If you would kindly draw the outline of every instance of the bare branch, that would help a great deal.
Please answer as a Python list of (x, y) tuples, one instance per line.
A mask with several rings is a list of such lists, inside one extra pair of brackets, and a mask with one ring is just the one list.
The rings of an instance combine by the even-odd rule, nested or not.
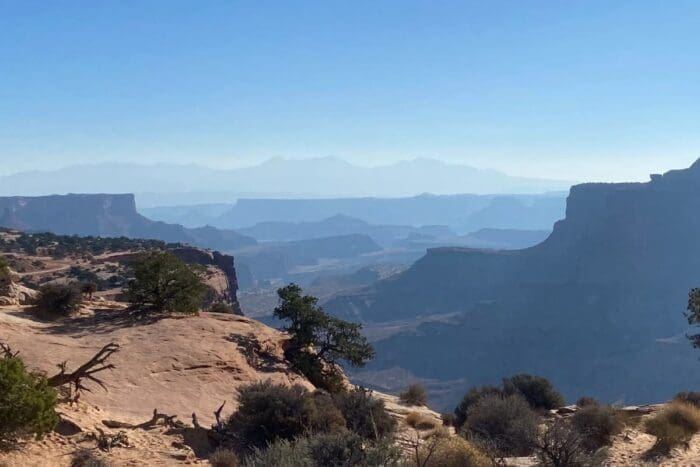
[(198, 420), (196, 413), (193, 412), (192, 415), (192, 423), (194, 427), (198, 429), (202, 427), (201, 426)]
[(0, 353), (2, 353), (3, 357), (6, 358), (12, 358), (16, 357), (19, 353), (19, 351), (15, 352), (12, 351), (11, 347), (7, 344), (0, 342)]
[(89, 360), (74, 371), (70, 373), (66, 372), (66, 361), (58, 365), (60, 372), (48, 379), (49, 386), (58, 387), (66, 385), (73, 385), (76, 395), (83, 391), (91, 392), (91, 389), (87, 387), (83, 384), (83, 380), (88, 380), (98, 384), (106, 391), (107, 389), (102, 380), (93, 375), (106, 370), (110, 370), (116, 367), (112, 364), (106, 362), (110, 357), (120, 349), (119, 345), (115, 343), (110, 343), (105, 346)]
[(216, 426), (218, 427), (222, 427), (223, 425), (222, 421), (221, 420), (221, 413), (226, 403), (226, 401), (225, 400), (222, 404), (214, 413), (216, 421)]
[[(128, 429), (139, 429), (148, 430), (160, 426), (166, 426), (170, 428), (181, 428), (186, 427), (184, 423), (177, 420), (177, 415), (168, 415), (163, 413), (159, 413), (157, 409), (154, 409), (152, 418), (139, 424), (134, 424), (112, 420), (103, 420), (102, 423), (109, 428), (115, 429), (119, 428)], [(196, 421), (196, 416), (192, 419)]]

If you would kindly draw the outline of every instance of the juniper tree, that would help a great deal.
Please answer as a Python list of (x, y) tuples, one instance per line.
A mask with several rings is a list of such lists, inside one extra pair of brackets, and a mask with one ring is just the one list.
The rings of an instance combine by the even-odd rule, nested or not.
[(310, 295), (304, 295), (301, 288), (295, 284), (291, 284), (278, 290), (279, 304), (274, 311), (274, 316), (289, 323), (283, 328), (291, 335), (291, 341), (286, 356), (294, 366), (316, 384), (331, 390), (337, 390), (338, 377), (337, 366), (338, 362), (345, 362), (354, 367), (362, 367), (375, 355), (371, 345), (361, 333), (361, 325), (342, 320), (326, 313), (318, 304), (318, 299)]
[(195, 313), (202, 307), (207, 288), (203, 281), (201, 267), (184, 263), (171, 252), (157, 251), (150, 251), (139, 255), (131, 263), (133, 279), (129, 281), (126, 292), (128, 300), (134, 308), (141, 311), (156, 312)]

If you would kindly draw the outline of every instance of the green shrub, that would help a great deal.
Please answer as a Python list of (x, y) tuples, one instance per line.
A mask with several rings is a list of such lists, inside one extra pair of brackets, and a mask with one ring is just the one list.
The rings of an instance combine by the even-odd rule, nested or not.
[(214, 313), (222, 313), (233, 314), (233, 307), (228, 303), (219, 301), (213, 303), (209, 306), (208, 311)]
[(574, 428), (583, 436), (584, 440), (583, 445), (589, 451), (594, 451), (601, 447), (612, 444), (612, 438), (622, 431), (624, 425), (618, 411), (612, 407), (596, 405), (587, 405), (582, 408), (571, 417), (571, 422)]
[(58, 422), (58, 417), (55, 411), (57, 396), (56, 390), (48, 386), (46, 378), (42, 376), (28, 372), (22, 360), (16, 356), (5, 355), (0, 360), (0, 442), (6, 442), (18, 436), (34, 435), (38, 438), (52, 430)]
[(79, 310), (82, 303), (82, 295), (79, 287), (75, 284), (46, 284), (39, 289), (39, 293), (35, 302), (35, 310), (42, 316), (46, 318), (52, 318), (65, 317)]
[(297, 467), (315, 467), (314, 463), (309, 453), (308, 439), (302, 438), (295, 440), (286, 440), (280, 439), (264, 447), (258, 447), (254, 448), (252, 453), (245, 459), (244, 464), (247, 467), (270, 467), (274, 466)]
[(466, 420), (470, 410), (485, 396), (502, 396), (503, 392), (500, 388), (492, 386), (479, 387), (471, 388), (465, 395), (460, 403), (455, 409), (454, 413), (455, 413), (454, 425), (457, 429), (461, 428)]
[(694, 406), (700, 408), (700, 392), (695, 392), (692, 391), (688, 392), (681, 392), (675, 395), (673, 399), (675, 401), (683, 402)]
[(531, 454), (537, 440), (539, 418), (532, 410), (524, 399), (518, 395), (512, 395), (504, 398), (496, 395), (490, 395), (482, 398), (471, 408), (463, 428), (469, 438), (478, 442), (484, 442), (493, 447), (495, 451), (504, 456), (526, 456)]
[(526, 374), (519, 374), (503, 380), (503, 391), (505, 395), (514, 395), (518, 394), (525, 398), (531, 408), (538, 410), (549, 410), (564, 406), (564, 399), (547, 378)]
[(647, 433), (657, 437), (656, 447), (660, 449), (667, 450), (679, 445), (683, 445), (687, 446), (690, 440), (700, 429), (700, 410), (692, 405), (681, 402), (673, 402), (652, 418), (646, 421), (645, 428)]
[(386, 410), (384, 402), (378, 399), (372, 397), (370, 392), (362, 388), (357, 388), (346, 392), (334, 394), (333, 397), (336, 405), (340, 410), (346, 420), (347, 428), (365, 439), (377, 441), (385, 438), (393, 434), (396, 428), (396, 422), (389, 414)]
[(2, 288), (10, 284), (11, 280), (11, 274), (8, 261), (2, 256), (0, 256), (0, 292)]
[(229, 449), (219, 448), (210, 455), (208, 459), (210, 463), (213, 467), (238, 467), (241, 465), (238, 457), (235, 452)]
[(170, 252), (156, 251), (150, 251), (139, 255), (132, 261), (131, 266), (134, 278), (130, 281), (126, 290), (126, 297), (134, 309), (146, 312), (166, 312), (192, 314), (200, 310), (207, 290), (202, 278), (202, 270), (200, 266), (186, 264)]
[(404, 392), (400, 393), (399, 398), (402, 403), (406, 405), (413, 406), (423, 406), (427, 405), (427, 394), (425, 389), (422, 385), (418, 384), (411, 384)]
[[(332, 408), (320, 395), (311, 394), (301, 386), (289, 387), (275, 384), (268, 382), (256, 383), (242, 387), (239, 392), (239, 408), (228, 420), (227, 429), (232, 432), (241, 445), (261, 448), (280, 439), (292, 440), (306, 433), (332, 429), (342, 423), (336, 410), (330, 414), (322, 412)], [(317, 400), (321, 409), (317, 405)]]

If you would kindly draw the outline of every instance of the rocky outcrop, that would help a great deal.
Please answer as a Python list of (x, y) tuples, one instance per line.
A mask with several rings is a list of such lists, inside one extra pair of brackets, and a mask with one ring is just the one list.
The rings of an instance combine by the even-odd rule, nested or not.
[(168, 243), (177, 243), (193, 245), (197, 247), (184, 247), (179, 249), (179, 254), (190, 259), (185, 261), (218, 268), (224, 274), (223, 287), (213, 287), (220, 290), (220, 295), (212, 299), (230, 303), (236, 313), (241, 313), (236, 296), (238, 285), (233, 257), (217, 252), (204, 251), (199, 248), (209, 248), (220, 250), (228, 250), (256, 244), (255, 240), (233, 231), (205, 227), (188, 229), (178, 225), (152, 221), (137, 213), (134, 196), (130, 194), (72, 194), (60, 196), (20, 197), (0, 197), (0, 227), (27, 231), (50, 232), (62, 235), (97, 236), (106, 237), (123, 237), (161, 240)]
[(4, 286), (0, 286), (0, 306), (23, 305), (32, 304), (37, 295), (37, 291), (16, 283), (9, 283)]
[(16, 277), (13, 271), (8, 269), (4, 270), (0, 269), (0, 306), (15, 305), (25, 305), (31, 303), (35, 298), (38, 293), (34, 290), (29, 288), (15, 282)]
[(212, 266), (223, 272), (225, 279), (225, 287), (218, 291), (219, 295), (213, 298), (213, 301), (222, 301), (231, 304), (234, 314), (243, 315), (237, 298), (238, 284), (236, 271), (233, 256), (223, 254), (217, 251), (212, 251), (189, 247), (178, 247), (170, 250), (179, 258), (183, 261), (190, 264), (197, 264), (205, 266)]
[(28, 305), (33, 303), (39, 292), (19, 284), (12, 284), (8, 289), (6, 294), (0, 294), (0, 305)]

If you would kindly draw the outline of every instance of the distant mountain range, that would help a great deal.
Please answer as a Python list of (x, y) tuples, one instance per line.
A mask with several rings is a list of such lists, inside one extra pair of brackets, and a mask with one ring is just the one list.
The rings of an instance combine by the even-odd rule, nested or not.
[(326, 309), (341, 316), (370, 323), (415, 322), (421, 325), (376, 343), (378, 358), (369, 365), (366, 384), (382, 384), (381, 374), (401, 368), (421, 378), (443, 381), (461, 381), (454, 391), (454, 398), (468, 386), (497, 383), (504, 376), (520, 372), (538, 373), (550, 378), (570, 397), (584, 393), (610, 402), (621, 401), (630, 403), (667, 400), (676, 392), (700, 386), (698, 354), (683, 337), (688, 327), (683, 315), (689, 290), (700, 285), (700, 161), (689, 168), (654, 176), (649, 183), (575, 185), (571, 190), (565, 219), (557, 223), (552, 234), (540, 245), (517, 251), (490, 251), (459, 248), (434, 248), (406, 271), (358, 291), (339, 295), (324, 304)]
[[(358, 227), (357, 222), (371, 224), (376, 234), (382, 228), (387, 234), (391, 230), (406, 230), (429, 226), (442, 226), (460, 234), (464, 234), (486, 228), (529, 230), (550, 230), (555, 222), (564, 217), (566, 202), (566, 193), (553, 193), (544, 195), (477, 195), (471, 194), (449, 195), (424, 195), (402, 198), (275, 199), (240, 199), (234, 204), (211, 204), (187, 206), (167, 206), (147, 208), (138, 208), (140, 212), (152, 219), (194, 227), (208, 224), (221, 228), (241, 229), (260, 239), (271, 240), (310, 234), (313, 229), (324, 231), (341, 228)], [(357, 224), (350, 227), (349, 222)]]
[(478, 169), (470, 166), (446, 163), (435, 159), (415, 159), (377, 167), (360, 167), (334, 157), (311, 159), (271, 159), (257, 166), (227, 170), (215, 169), (194, 165), (179, 165), (169, 164), (143, 165), (123, 163), (110, 163), (72, 166), (56, 170), (24, 172), (0, 177), (0, 195), (22, 195), (29, 196), (74, 193), (135, 193), (161, 200), (157, 204), (184, 204), (177, 202), (164, 202), (171, 193), (175, 199), (182, 200), (185, 193), (195, 201), (186, 204), (194, 204), (209, 196), (209, 202), (231, 202), (240, 197), (301, 197), (410, 196), (425, 192), (440, 194), (467, 193), (538, 193), (568, 189), (570, 182), (512, 176), (493, 170)]

